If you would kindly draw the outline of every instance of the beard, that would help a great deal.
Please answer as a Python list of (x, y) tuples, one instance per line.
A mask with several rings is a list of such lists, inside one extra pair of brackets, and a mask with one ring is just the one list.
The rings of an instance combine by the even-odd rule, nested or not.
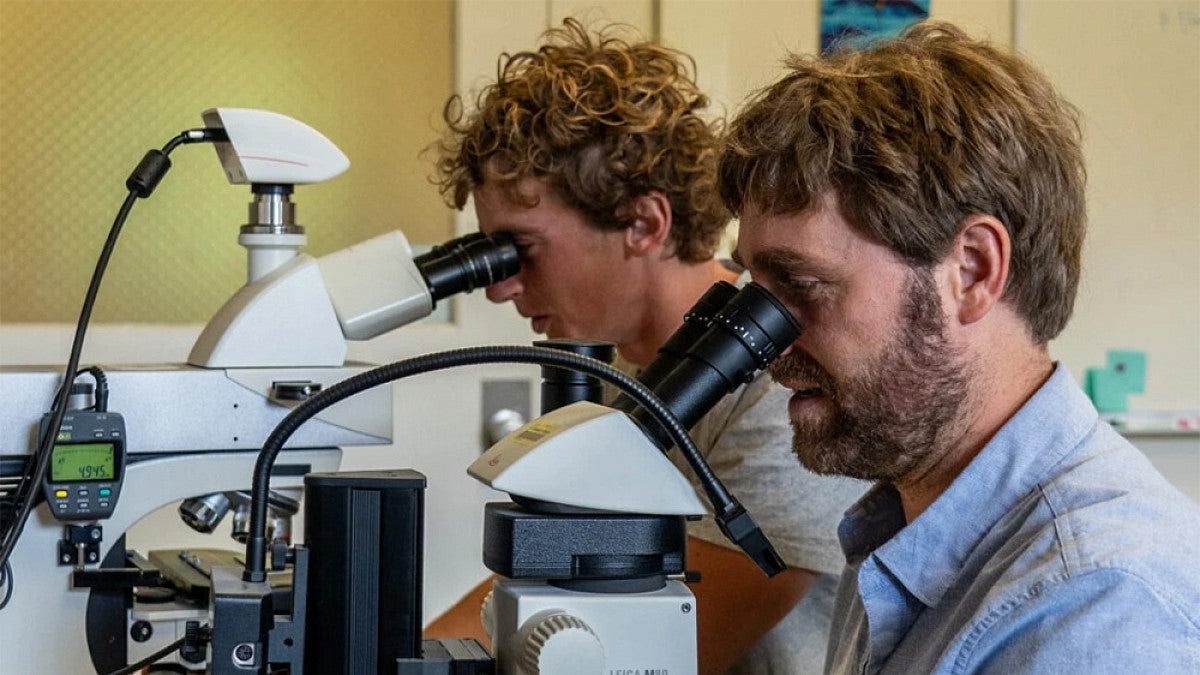
[(798, 351), (773, 361), (769, 371), (776, 381), (786, 383), (805, 382), (818, 384), (831, 412), (793, 421), (793, 450), (806, 468), (819, 474), (836, 474), (871, 480), (896, 481), (914, 473), (939, 454), (947, 439), (960, 431), (965, 423), (963, 410), (968, 404), (972, 370), (964, 357), (949, 344), (937, 289), (929, 270), (914, 270), (910, 278), (900, 323), (900, 333), (873, 359), (854, 375), (835, 379), (811, 357)]

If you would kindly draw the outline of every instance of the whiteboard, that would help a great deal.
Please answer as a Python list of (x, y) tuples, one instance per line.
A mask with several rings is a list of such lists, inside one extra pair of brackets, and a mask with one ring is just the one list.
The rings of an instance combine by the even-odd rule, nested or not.
[(1088, 366), (1104, 366), (1106, 349), (1136, 348), (1148, 353), (1146, 393), (1130, 397), (1130, 410), (1200, 410), (1200, 1), (1115, 0), (1016, 0), (1014, 7), (1014, 41), (1017, 48), (1037, 63), (1083, 115), (1086, 157), (1089, 176), (1088, 201), (1089, 225), (1081, 286), (1071, 324), (1051, 346), (1052, 355), (1066, 363), (1078, 378)]

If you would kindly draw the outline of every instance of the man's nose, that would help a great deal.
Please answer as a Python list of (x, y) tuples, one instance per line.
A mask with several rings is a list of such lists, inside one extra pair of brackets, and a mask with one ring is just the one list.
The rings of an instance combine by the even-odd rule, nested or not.
[(501, 303), (514, 300), (521, 294), (522, 288), (520, 280), (520, 274), (518, 274), (486, 287), (486, 297), (491, 301), (495, 303)]

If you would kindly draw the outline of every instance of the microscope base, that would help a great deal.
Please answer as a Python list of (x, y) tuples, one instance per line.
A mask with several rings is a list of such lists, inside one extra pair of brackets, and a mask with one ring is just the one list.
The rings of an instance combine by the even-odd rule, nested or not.
[(681, 582), (669, 581), (659, 590), (640, 593), (594, 593), (566, 590), (541, 582), (500, 578), (494, 584), (492, 603), (495, 630), (493, 634), (498, 674), (503, 675), (566, 675), (642, 673), (666, 673), (684, 675), (697, 672), (696, 602), (692, 592)]

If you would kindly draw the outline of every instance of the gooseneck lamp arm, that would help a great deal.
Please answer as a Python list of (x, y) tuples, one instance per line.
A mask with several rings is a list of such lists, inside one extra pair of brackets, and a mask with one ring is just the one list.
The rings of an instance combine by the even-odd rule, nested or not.
[[(520, 346), (490, 346), (452, 350), (415, 357), (379, 367), (352, 377), (317, 394), (294, 409), (276, 427), (266, 441), (257, 459), (253, 481), (250, 530), (246, 545), (246, 560), (243, 578), (250, 583), (266, 580), (266, 519), (270, 474), (276, 458), (292, 434), (306, 421), (326, 408), (367, 389), (417, 374), (463, 366), (493, 363), (527, 363), (552, 366), (580, 371), (610, 383), (629, 396), (656, 418), (682, 452), (699, 479), (713, 507), (718, 521), (727, 533), (736, 535), (737, 543), (744, 548), (751, 545), (757, 549), (746, 551), (770, 576), (784, 569), (783, 563), (741, 505), (729, 493), (707, 464), (685, 429), (653, 392), (635, 379), (598, 360), (547, 348)], [(764, 555), (761, 548), (765, 544), (770, 555)]]

